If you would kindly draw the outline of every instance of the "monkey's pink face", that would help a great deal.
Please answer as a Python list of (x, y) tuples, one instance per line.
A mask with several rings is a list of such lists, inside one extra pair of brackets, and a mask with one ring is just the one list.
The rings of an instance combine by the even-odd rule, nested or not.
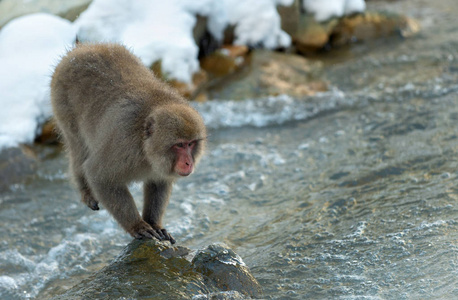
[(195, 140), (191, 141), (183, 140), (178, 140), (180, 141), (171, 148), (176, 153), (176, 158), (174, 168), (175, 173), (181, 176), (186, 176), (190, 175), (193, 171), (194, 165), (193, 150), (198, 142)]

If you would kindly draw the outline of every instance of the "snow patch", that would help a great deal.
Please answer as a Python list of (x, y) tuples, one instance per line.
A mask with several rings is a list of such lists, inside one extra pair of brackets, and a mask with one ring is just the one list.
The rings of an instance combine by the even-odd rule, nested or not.
[(18, 18), (8, 23), (0, 32), (0, 101), (2, 108), (0, 112), (0, 148), (16, 146), (20, 143), (28, 143), (33, 142), (39, 125), (52, 115), (49, 98), (49, 84), (53, 70), (53, 66), (58, 62), (59, 58), (72, 43), (76, 35), (74, 28), (70, 22), (59, 17), (47, 14), (39, 13)]
[(278, 124), (296, 120), (304, 120), (314, 116), (322, 112), (334, 109), (341, 106), (348, 105), (352, 105), (355, 100), (351, 98), (345, 98), (345, 94), (337, 89), (329, 92), (321, 93), (309, 98), (305, 101), (300, 100), (287, 95), (271, 96), (260, 99), (250, 99), (242, 101), (226, 100), (203, 102), (205, 103), (193, 103), (194, 107), (200, 112), (208, 128), (220, 128), (250, 126), (260, 127)]
[(325, 21), (333, 17), (339, 17), (350, 14), (358, 12), (363, 12), (366, 6), (364, 0), (325, 0), (321, 1), (313, 0), (302, 0), (303, 6), (305, 10), (313, 14), (314, 14), (316, 20), (320, 22)]
[(291, 43), (291, 37), (285, 32), (281, 30), (281, 19), (276, 9), (276, 5), (281, 5), (288, 6), (292, 4), (293, 0), (253, 0), (249, 1), (229, 0), (215, 1), (216, 4), (209, 18), (209, 23), (208, 30), (218, 39), (222, 40), (224, 28), (229, 25), (235, 26), (235, 44), (255, 46), (261, 46), (271, 49), (279, 47), (288, 47)]
[(196, 14), (208, 16), (209, 20), (208, 29), (217, 39), (222, 39), (224, 29), (229, 25), (236, 25), (235, 33), (236, 37), (235, 43), (249, 45), (261, 45), (268, 48), (285, 47), (290, 45), (291, 39), (280, 27), (280, 17), (276, 9), (277, 4), (289, 5), (293, 0), (253, 0), (249, 1), (225, 0), (209, 0), (195, 1), (171, 0), (167, 1), (151, 0), (94, 0), (75, 22), (80, 40), (95, 42), (102, 41), (123, 43), (139, 56), (144, 64), (149, 66), (156, 61), (161, 61), (161, 68), (166, 75), (184, 82), (190, 83), (192, 74), (199, 70), (199, 63), (197, 58), (198, 48), (194, 40), (192, 31), (196, 21)]
[(170, 0), (166, 1), (138, 0), (134, 1), (126, 0), (94, 0), (85, 12), (75, 21), (75, 25), (78, 29), (78, 38), (82, 41), (98, 42), (102, 41), (111, 42), (118, 42), (124, 44), (129, 48), (148, 66), (157, 61), (161, 61), (162, 71), (167, 75), (184, 82), (190, 82), (192, 74), (198, 70), (199, 66), (197, 58), (198, 48), (193, 39), (192, 31), (196, 21), (195, 13), (201, 10), (208, 13), (207, 7), (211, 4), (211, 0), (196, 1), (194, 5), (189, 1)]

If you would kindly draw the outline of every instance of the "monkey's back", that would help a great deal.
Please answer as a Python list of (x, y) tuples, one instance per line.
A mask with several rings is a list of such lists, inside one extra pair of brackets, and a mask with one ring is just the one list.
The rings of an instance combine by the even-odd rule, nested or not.
[[(51, 97), (54, 113), (59, 127), (65, 135), (77, 133), (84, 139), (103, 139), (110, 134), (109, 130), (117, 130), (118, 134), (123, 129), (134, 126), (142, 126), (142, 122), (153, 106), (159, 105), (166, 101), (174, 101), (183, 103), (183, 99), (179, 96), (165, 84), (156, 78), (149, 69), (145, 67), (137, 57), (132, 54), (123, 46), (115, 44), (80, 44), (68, 53), (57, 66), (51, 81)], [(99, 128), (104, 130), (98, 132)]]
[(80, 114), (86, 112), (98, 112), (98, 115), (103, 114), (105, 110), (123, 100), (138, 101), (157, 101), (157, 103), (149, 103), (149, 105), (159, 104), (161, 97), (150, 97), (156, 91), (172, 91), (160, 81), (132, 54), (123, 46), (115, 44), (83, 44), (77, 46), (64, 57), (56, 68), (51, 83), (51, 93), (53, 106), (58, 114), (61, 105), (70, 106)]
[[(83, 44), (77, 46), (66, 55), (57, 66), (51, 81), (51, 99), (55, 118), (66, 146), (70, 152), (86, 157), (95, 155), (103, 158), (103, 164), (100, 169), (110, 164), (116, 165), (120, 160), (131, 161), (140, 164), (136, 166), (128, 166), (132, 170), (145, 163), (142, 148), (145, 119), (154, 108), (162, 104), (180, 103), (187, 105), (186, 101), (168, 86), (156, 78), (149, 69), (145, 67), (137, 57), (132, 54), (123, 46), (115, 44)], [(116, 170), (116, 166), (109, 169), (114, 173), (129, 172), (129, 170)]]

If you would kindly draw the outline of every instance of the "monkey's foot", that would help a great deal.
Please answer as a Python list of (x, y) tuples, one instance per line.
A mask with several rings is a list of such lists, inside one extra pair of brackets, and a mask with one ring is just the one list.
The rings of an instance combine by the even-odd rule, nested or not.
[(95, 211), (95, 210), (99, 210), (98, 202), (94, 200), (94, 201), (91, 202), (87, 204), (88, 207)]
[(99, 203), (98, 201), (91, 197), (90, 199), (84, 199), (83, 202), (86, 203), (86, 204), (90, 209), (95, 210), (99, 210)]
[(147, 239), (151, 239), (155, 238), (159, 240), (163, 240), (156, 230), (153, 229), (149, 224), (142, 220), (134, 226), (129, 231), (129, 232), (134, 238), (138, 239), (142, 239), (146, 238)]
[(94, 198), (91, 194), (85, 193), (82, 197), (82, 202), (86, 204), (87, 206), (93, 210), (99, 210), (98, 201), (94, 199)]

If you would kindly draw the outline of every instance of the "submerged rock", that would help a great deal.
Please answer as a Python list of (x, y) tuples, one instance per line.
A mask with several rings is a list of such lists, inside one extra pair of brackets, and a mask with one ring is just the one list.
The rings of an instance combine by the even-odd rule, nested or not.
[(198, 299), (243, 299), (238, 296), (260, 296), (261, 288), (239, 256), (226, 246), (222, 245), (210, 245), (207, 249), (196, 252), (182, 246), (172, 246), (167, 242), (159, 242), (155, 240), (133, 240), (111, 264), (92, 275), (63, 294), (53, 299), (118, 298), (190, 299), (194, 296)]

